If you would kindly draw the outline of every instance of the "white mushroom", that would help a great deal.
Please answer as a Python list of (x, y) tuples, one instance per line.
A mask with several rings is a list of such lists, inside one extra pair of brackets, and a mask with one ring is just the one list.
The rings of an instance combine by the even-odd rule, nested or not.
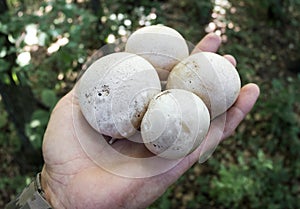
[(192, 92), (199, 96), (204, 102), (208, 108), (212, 119), (225, 112), (236, 100), (239, 94), (241, 86), (240, 76), (234, 66), (224, 57), (214, 53), (208, 52), (201, 52), (192, 55), (185, 59), (174, 67), (168, 78), (167, 85), (167, 89), (184, 89)]
[(210, 121), (208, 109), (199, 97), (192, 93), (181, 89), (173, 89), (164, 91), (157, 95), (151, 100), (147, 110), (142, 121), (141, 128), (141, 134), (146, 147), (155, 154), (162, 157), (172, 159), (179, 159), (190, 153), (198, 147), (208, 132)]
[(180, 61), (188, 56), (189, 52), (188, 47), (185, 40), (180, 33), (173, 29), (169, 27), (161, 25), (154, 25), (152, 26), (144, 27), (134, 32), (128, 39), (125, 47), (125, 51), (137, 54), (143, 57), (151, 63), (155, 67), (159, 74), (159, 76), (162, 81), (166, 81), (169, 73), (174, 66)]
[(114, 138), (126, 138), (134, 134), (136, 129), (140, 127), (140, 124), (149, 102), (152, 97), (161, 91), (160, 81), (156, 71), (152, 65), (143, 58), (134, 54), (123, 52), (119, 52), (108, 55), (101, 58), (92, 64), (83, 75), (79, 81), (77, 92), (80, 106), (83, 114), (91, 126), (96, 130), (102, 134), (110, 136)]

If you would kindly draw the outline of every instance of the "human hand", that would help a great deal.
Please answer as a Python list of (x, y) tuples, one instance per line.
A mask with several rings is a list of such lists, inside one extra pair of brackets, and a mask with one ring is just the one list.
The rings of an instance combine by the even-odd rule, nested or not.
[[(145, 208), (155, 201), (173, 183), (203, 155), (213, 149), (220, 140), (224, 139), (233, 133), (235, 129), (254, 105), (259, 95), (259, 89), (254, 83), (243, 86), (236, 102), (226, 113), (212, 121), (210, 130), (204, 142), (192, 153), (184, 158), (177, 161), (168, 160), (152, 156), (142, 144), (138, 144), (128, 140), (119, 140), (109, 146), (105, 140), (101, 140), (99, 134), (90, 127), (81, 114), (74, 89), (59, 101), (52, 113), (44, 138), (43, 147), (43, 153), (45, 164), (42, 171), (42, 186), (45, 192), (46, 198), (54, 208), (117, 208), (128, 208), (132, 209)], [(194, 53), (198, 50), (216, 52), (221, 42), (219, 37), (213, 34), (209, 34), (201, 40), (195, 48)], [(236, 65), (235, 59), (228, 54), (226, 57), (232, 64)], [(115, 153), (122, 153), (121, 158)]]

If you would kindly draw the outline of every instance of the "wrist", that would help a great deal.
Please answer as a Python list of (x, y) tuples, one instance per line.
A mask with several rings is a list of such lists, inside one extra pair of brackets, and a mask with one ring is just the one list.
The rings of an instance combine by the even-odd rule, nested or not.
[(53, 193), (52, 193), (47, 180), (47, 174), (45, 170), (45, 168), (43, 168), (41, 173), (40, 174), (41, 191), (42, 190), (41, 192), (45, 200), (51, 205), (54, 205), (52, 204), (53, 200)]
[[(44, 198), (52, 207), (53, 208), (58, 208), (63, 209), (67, 208), (65, 205), (66, 200), (67, 202), (67, 197), (64, 192), (62, 182), (54, 178), (53, 177), (49, 171), (48, 167), (46, 166), (44, 166), (41, 172), (41, 187), (43, 191), (44, 197)], [(65, 202), (61, 202), (62, 199)]]

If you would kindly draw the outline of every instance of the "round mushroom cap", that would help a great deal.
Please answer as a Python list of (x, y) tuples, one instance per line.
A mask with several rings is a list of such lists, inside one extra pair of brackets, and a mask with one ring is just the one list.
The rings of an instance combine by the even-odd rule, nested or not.
[(205, 137), (208, 131), (210, 123), (210, 116), (207, 108), (200, 98), (191, 92), (180, 89), (169, 89), (171, 90), (166, 90), (155, 96), (151, 101), (142, 121), (141, 128), (141, 133), (145, 146), (153, 153), (161, 157), (171, 159), (178, 159), (185, 156), (197, 148)]
[(126, 138), (134, 134), (140, 126), (141, 121), (149, 103), (150, 99), (161, 91), (160, 81), (157, 72), (151, 64), (143, 58), (134, 54), (124, 52), (120, 52), (107, 55), (99, 59), (91, 65), (79, 80), (77, 91), (78, 98), (82, 113), (91, 126), (100, 133), (115, 138)]
[(236, 100), (239, 94), (241, 86), (241, 83), (239, 75), (235, 67), (225, 58), (215, 53), (207, 52), (201, 52), (192, 55), (183, 60), (173, 68), (168, 78), (166, 88), (169, 89), (184, 89), (192, 92), (199, 96), (204, 102), (210, 111), (211, 119), (213, 119), (218, 116), (227, 111), (233, 104)]
[(171, 70), (176, 64), (189, 55), (189, 52), (187, 44), (185, 40), (180, 33), (173, 29), (169, 27), (162, 25), (154, 25), (150, 26), (144, 27), (134, 32), (128, 39), (124, 51), (137, 54), (143, 57), (151, 63), (155, 67), (159, 74), (160, 80), (167, 80), (167, 76)]

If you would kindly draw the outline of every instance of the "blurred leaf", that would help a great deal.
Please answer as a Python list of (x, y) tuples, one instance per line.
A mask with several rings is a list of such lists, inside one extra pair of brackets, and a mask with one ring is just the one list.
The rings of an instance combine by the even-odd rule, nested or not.
[(6, 111), (2, 110), (2, 112), (0, 109), (0, 114), (1, 112), (0, 117), (0, 129), (6, 125), (8, 121), (7, 119), (7, 115)]
[(5, 61), (7, 60), (1, 59), (0, 60), (0, 75), (8, 70), (10, 65), (9, 62)]
[(45, 106), (49, 107), (51, 109), (54, 107), (58, 100), (58, 99), (54, 91), (49, 89), (45, 89), (44, 91), (43, 89), (41, 96), (41, 100)]
[(48, 122), (49, 117), (50, 115), (49, 111), (40, 110), (36, 110), (32, 115), (32, 119), (31, 123), (36, 120), (40, 122), (38, 123), (42, 126), (46, 125)]
[(26, 131), (26, 135), (28, 136), (31, 143), (36, 150), (41, 149), (43, 136), (48, 122), (50, 116), (50, 112), (48, 111), (40, 110), (36, 110), (32, 115), (31, 121), (27, 124), (25, 129)]

